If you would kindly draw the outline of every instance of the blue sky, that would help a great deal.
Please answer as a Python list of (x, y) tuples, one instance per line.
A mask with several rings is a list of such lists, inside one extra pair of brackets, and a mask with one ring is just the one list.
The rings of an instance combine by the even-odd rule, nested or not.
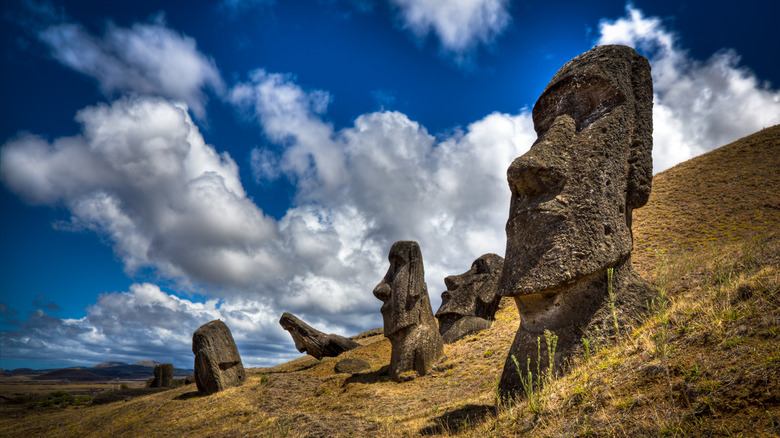
[(529, 111), (550, 78), (566, 61), (600, 43), (630, 44), (650, 59), (654, 78), (654, 168), (656, 172), (780, 121), (780, 43), (774, 22), (780, 11), (775, 2), (579, 2), (352, 0), (278, 2), (230, 0), (206, 6), (189, 2), (4, 2), (0, 30), (0, 256), (0, 368), (41, 368), (151, 359), (191, 368), (190, 334), (201, 324), (220, 317), (231, 327), (246, 366), (267, 366), (299, 356), (277, 319), (287, 310), (323, 331), (351, 335), (381, 325), (380, 302), (370, 293), (385, 273), (390, 245), (400, 239), (420, 242), (432, 306), (438, 309), (444, 276), (463, 272), (484, 252), (503, 254), (509, 195), (504, 172), (513, 158), (524, 153), (535, 139)]

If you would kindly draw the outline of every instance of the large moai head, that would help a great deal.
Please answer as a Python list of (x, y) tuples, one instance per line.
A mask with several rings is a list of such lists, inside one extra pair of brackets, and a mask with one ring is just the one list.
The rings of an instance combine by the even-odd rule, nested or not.
[(422, 256), (418, 243), (411, 241), (399, 241), (392, 245), (388, 258), (390, 266), (382, 281), (373, 290), (374, 295), (383, 302), (381, 309), (384, 326), (384, 336), (390, 339), (392, 345), (390, 369), (390, 377), (397, 381), (404, 379), (400, 376), (408, 371), (414, 371), (421, 376), (426, 374), (436, 360), (443, 355), (443, 344), (433, 315), (425, 282)]
[[(603, 318), (609, 280), (614, 288), (617, 303), (626, 305), (620, 315), (631, 315), (635, 310), (629, 303), (642, 302), (653, 289), (631, 268), (630, 253), (633, 247), (631, 228), (632, 210), (644, 205), (649, 198), (652, 175), (652, 82), (649, 62), (632, 48), (616, 45), (597, 47), (569, 61), (554, 76), (534, 106), (532, 115), (538, 138), (527, 153), (515, 159), (506, 172), (511, 194), (509, 217), (506, 226), (507, 244), (503, 270), (499, 285), (499, 295), (515, 297), (521, 323), (506, 362), (500, 385), (503, 395), (518, 393), (521, 385), (513, 357), (523, 366), (530, 359), (530, 369), (537, 369), (537, 359), (542, 370), (550, 366), (560, 367), (577, 348), (583, 335)], [(548, 364), (543, 338), (539, 356), (536, 343), (548, 329), (559, 336), (554, 364)], [(607, 270), (614, 269), (614, 276), (607, 280)]]
[(482, 330), (489, 327), (499, 306), (502, 297), (497, 293), (498, 280), (501, 274), (503, 263), (503, 258), (495, 254), (484, 254), (475, 260), (468, 271), (458, 275), (449, 276), (444, 279), (447, 290), (442, 293), (442, 301), (440, 307), (435, 315), (439, 322), (439, 330), (445, 343), (451, 343), (468, 334)]
[(633, 209), (643, 206), (649, 198), (652, 175), (652, 85), (649, 62), (627, 46), (609, 45), (596, 47), (566, 63), (554, 76), (534, 106), (532, 115), (538, 138), (527, 153), (514, 160), (506, 172), (511, 194), (509, 218), (506, 225), (507, 243), (504, 269), (499, 288), (502, 295), (517, 296), (555, 289), (613, 265), (632, 250), (631, 218)]

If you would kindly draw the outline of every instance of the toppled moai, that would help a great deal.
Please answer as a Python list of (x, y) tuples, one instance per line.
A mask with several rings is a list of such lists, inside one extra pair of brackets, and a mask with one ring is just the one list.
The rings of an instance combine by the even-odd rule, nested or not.
[(231, 332), (225, 323), (219, 320), (215, 320), (203, 325), (193, 333), (192, 350), (195, 355), (194, 368), (195, 382), (199, 392), (210, 394), (243, 384), (246, 379), (245, 371)]
[(289, 332), (293, 339), (297, 350), (302, 353), (306, 353), (318, 359), (325, 357), (334, 357), (339, 355), (344, 352), (360, 346), (360, 344), (348, 338), (334, 334), (326, 334), (313, 328), (292, 314), (285, 312), (281, 317), (279, 322), (283, 329)]
[[(589, 336), (597, 325), (603, 334), (618, 331), (621, 321), (613, 324), (611, 320), (615, 315), (624, 323), (638, 316), (654, 289), (631, 268), (630, 254), (633, 247), (631, 228), (632, 210), (644, 206), (650, 194), (652, 174), (652, 83), (649, 61), (627, 46), (608, 45), (597, 47), (569, 61), (554, 76), (534, 106), (532, 116), (538, 138), (527, 153), (515, 159), (506, 172), (511, 194), (509, 217), (506, 225), (507, 243), (499, 294), (514, 297), (520, 315), (521, 323), (507, 358), (500, 383), (500, 391), (504, 397), (522, 393), (519, 371), (536, 373), (537, 365), (543, 374), (560, 369), (579, 347), (583, 336)], [(558, 337), (552, 365), (544, 335), (546, 330)], [(615, 313), (610, 312), (609, 282), (614, 293)], [(608, 282), (608, 272), (614, 273)]]
[(384, 303), (381, 308), (384, 326), (384, 336), (390, 340), (392, 346), (389, 376), (396, 381), (401, 381), (405, 372), (414, 371), (420, 376), (427, 374), (434, 362), (443, 355), (443, 345), (431, 307), (424, 276), (423, 262), (419, 245), (412, 241), (398, 241), (393, 244), (388, 257), (390, 266), (384, 278), (374, 289), (373, 294)]
[(155, 364), (154, 371), (154, 378), (151, 383), (149, 387), (171, 387), (172, 385), (174, 374), (174, 366), (170, 363), (159, 363)]
[(439, 322), (439, 331), (445, 344), (452, 343), (470, 334), (478, 332), (490, 327), (497, 311), (502, 298), (498, 293), (497, 288), (503, 265), (503, 258), (495, 254), (484, 254), (474, 261), (469, 270), (459, 275), (448, 276), (444, 279), (447, 290), (441, 294), (442, 302), (435, 315)]

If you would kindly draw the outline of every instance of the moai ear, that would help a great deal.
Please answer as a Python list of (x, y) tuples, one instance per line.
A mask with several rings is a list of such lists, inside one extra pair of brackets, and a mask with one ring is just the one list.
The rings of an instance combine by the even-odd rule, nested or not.
[(632, 60), (632, 86), (635, 99), (635, 123), (629, 155), (628, 181), (626, 202), (629, 209), (634, 209), (644, 206), (648, 201), (651, 189), (652, 175), (652, 165), (653, 129), (652, 112), (653, 88), (649, 62), (643, 57), (637, 54)]
[(408, 260), (409, 283), (408, 284), (409, 288), (408, 293), (410, 298), (417, 299), (421, 296), (424, 291), (427, 294), (426, 286), (424, 280), (424, 271), (422, 257), (420, 248), (417, 242), (410, 241), (408, 244), (407, 260)]

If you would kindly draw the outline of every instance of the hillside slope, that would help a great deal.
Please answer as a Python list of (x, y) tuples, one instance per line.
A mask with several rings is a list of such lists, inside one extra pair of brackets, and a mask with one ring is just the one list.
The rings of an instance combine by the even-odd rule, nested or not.
[(245, 385), (210, 396), (199, 396), (191, 385), (123, 402), (77, 408), (38, 410), (0, 417), (0, 428), (5, 436), (409, 436), (437, 434), (461, 436), (632, 436), (719, 435), (771, 436), (780, 429), (780, 220), (780, 126), (774, 126), (656, 175), (649, 204), (634, 213), (635, 267), (659, 287), (659, 296), (649, 303), (649, 318), (618, 340), (592, 339), (587, 357), (578, 357), (567, 376), (554, 376), (543, 390), (531, 393), (531, 398), (508, 404), (497, 403), (494, 391), (518, 323), (516, 308), (511, 300), (504, 300), (492, 328), (445, 347), (445, 356), (427, 376), (403, 383), (391, 382), (381, 368), (389, 363), (390, 343), (379, 335), (358, 340), (363, 346), (341, 356), (366, 359), (373, 368), (351, 376), (332, 371), (337, 359), (304, 357), (273, 368), (249, 370)]

